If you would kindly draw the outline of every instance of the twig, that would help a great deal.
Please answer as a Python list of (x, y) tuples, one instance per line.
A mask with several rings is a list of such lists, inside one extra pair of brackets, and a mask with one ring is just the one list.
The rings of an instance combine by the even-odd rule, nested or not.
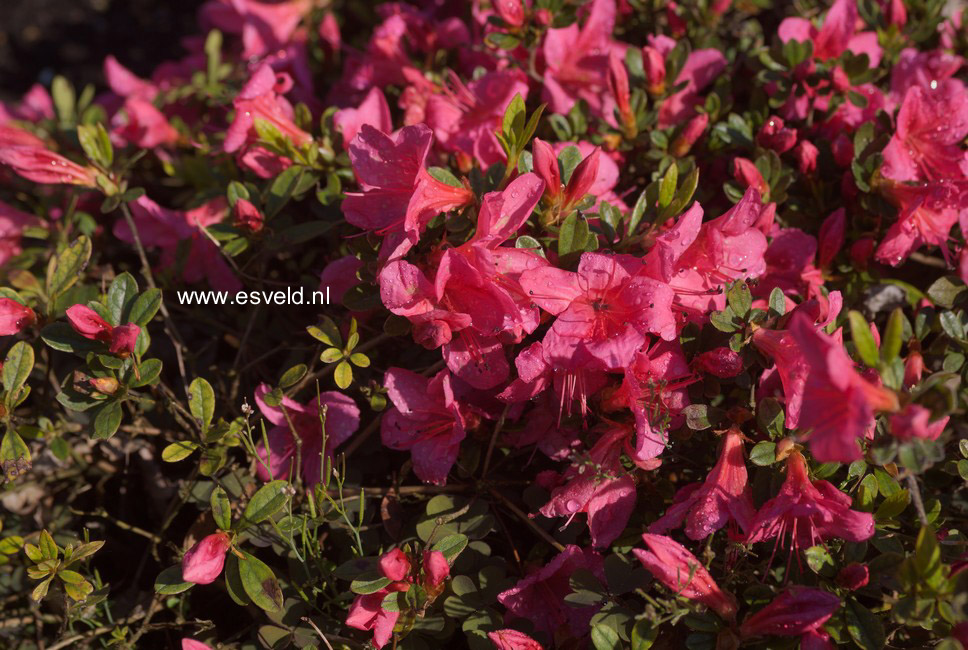
[(920, 522), (924, 526), (928, 526), (929, 522), (925, 511), (916, 476), (913, 474), (908, 474), (906, 479), (911, 497), (919, 517)]
[(535, 523), (527, 514), (522, 511), (511, 501), (499, 493), (496, 489), (490, 488), (489, 493), (504, 505), (524, 523), (530, 527), (533, 531), (547, 543), (560, 552), (565, 551), (565, 547), (557, 541)]
[(511, 404), (507, 403), (502, 413), (494, 428), (494, 430), (491, 436), (485, 457), (481, 476), (482, 478), (487, 476), (496, 441), (503, 428)]

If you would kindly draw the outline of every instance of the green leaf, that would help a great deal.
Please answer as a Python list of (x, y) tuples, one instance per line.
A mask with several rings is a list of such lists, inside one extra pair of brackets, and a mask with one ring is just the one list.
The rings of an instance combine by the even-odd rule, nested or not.
[(126, 316), (126, 321), (136, 324), (143, 328), (149, 323), (158, 311), (162, 302), (162, 293), (160, 289), (154, 288), (150, 288), (139, 295), (132, 304)]
[(653, 625), (647, 618), (637, 620), (632, 630), (631, 641), (631, 650), (650, 650), (658, 636), (659, 631), (659, 627)]
[(894, 519), (904, 511), (911, 500), (909, 490), (903, 489), (886, 498), (877, 509), (875, 513), (875, 518), (878, 522), (886, 520)]
[(855, 643), (863, 650), (880, 650), (885, 647), (885, 635), (882, 623), (875, 614), (852, 598), (847, 602), (846, 612), (847, 629)]
[(834, 561), (828, 550), (822, 546), (814, 546), (805, 550), (804, 553), (809, 567), (816, 573), (831, 574), (834, 567)]
[(283, 600), (282, 591), (271, 569), (265, 564), (250, 554), (242, 551), (243, 559), (238, 560), (239, 574), (244, 592), (257, 606), (266, 611), (275, 612), (282, 610)]
[(221, 60), (221, 51), (223, 39), (222, 34), (218, 29), (212, 29), (207, 35), (205, 40), (203, 49), (206, 56), (206, 77), (209, 85), (214, 85), (218, 80), (218, 72)]
[(26, 382), (34, 366), (34, 351), (30, 345), (24, 341), (18, 341), (9, 350), (3, 362), (2, 378), (3, 386), (8, 394), (6, 400), (8, 406), (13, 405), (13, 399), (17, 397), (21, 389)]
[[(105, 168), (109, 168), (113, 160), (113, 149), (109, 138), (102, 125), (99, 123), (96, 125), (79, 125), (77, 128), (77, 134), (79, 142), (88, 159)], [(100, 136), (103, 131), (104, 137)]]
[(769, 308), (777, 315), (781, 316), (785, 314), (785, 307), (786, 303), (784, 293), (779, 287), (775, 287), (771, 292), (769, 299)]
[(73, 124), (76, 118), (76, 93), (71, 83), (61, 75), (56, 75), (52, 81), (51, 88), (51, 94), (58, 118), (61, 124)]
[(870, 367), (876, 367), (878, 362), (878, 352), (877, 345), (866, 320), (858, 311), (852, 310), (848, 313), (851, 330), (852, 338), (858, 354), (866, 365)]
[(240, 562), (236, 555), (231, 552), (227, 554), (223, 572), (225, 579), (225, 584), (229, 595), (234, 602), (243, 607), (248, 605), (251, 601), (247, 595), (241, 580), (240, 571)]
[(227, 531), (231, 529), (232, 517), (232, 509), (230, 500), (225, 490), (220, 486), (216, 486), (210, 498), (210, 503), (212, 510), (213, 517), (217, 526), (222, 530)]
[(332, 347), (343, 348), (342, 338), (338, 327), (334, 321), (328, 316), (324, 316), (320, 322), (319, 327), (313, 326), (307, 327), (307, 332), (316, 339)]
[(265, 219), (270, 219), (280, 212), (289, 201), (300, 184), (305, 168), (298, 165), (293, 165), (281, 173), (274, 180), (269, 189), (269, 194), (265, 206)]
[(243, 518), (247, 524), (255, 524), (263, 521), (271, 517), (285, 505), (288, 499), (288, 482), (283, 480), (275, 480), (265, 485), (255, 493), (244, 511)]
[(785, 415), (783, 407), (776, 398), (766, 397), (761, 400), (758, 404), (756, 414), (758, 427), (764, 432), (775, 438), (782, 436), (785, 430)]
[(441, 552), (447, 560), (448, 564), (452, 564), (459, 555), (467, 546), (469, 541), (466, 535), (460, 534), (453, 534), (445, 537), (433, 545), (432, 550)]
[(153, 384), (158, 378), (163, 368), (162, 362), (158, 359), (151, 358), (142, 361), (139, 367), (140, 377), (133, 377), (129, 383), (130, 386), (135, 388)]
[(31, 457), (29, 448), (18, 433), (13, 428), (8, 428), (0, 444), (0, 463), (2, 463), (4, 477), (9, 483), (28, 471), (31, 465)]
[(120, 425), (122, 417), (122, 411), (120, 401), (113, 400), (104, 404), (96, 409), (97, 413), (93, 421), (94, 435), (94, 439), (107, 439), (114, 435), (118, 429)]
[(591, 628), (591, 639), (595, 650), (618, 650), (621, 646), (620, 637), (615, 629), (604, 623), (600, 623)]
[(110, 286), (107, 297), (107, 305), (110, 317), (109, 321), (114, 325), (119, 325), (125, 323), (122, 319), (126, 314), (131, 304), (135, 299), (138, 293), (138, 285), (134, 278), (128, 273), (124, 272), (116, 277)]
[(193, 380), (189, 387), (189, 396), (188, 394), (190, 412), (201, 428), (203, 433), (207, 432), (210, 427), (214, 413), (215, 401), (214, 391), (208, 381), (200, 377)]
[(775, 450), (776, 444), (771, 441), (760, 441), (750, 450), (750, 461), (757, 466), (766, 466), (771, 465), (776, 462)]
[(185, 582), (182, 578), (182, 569), (180, 564), (165, 568), (156, 578), (154, 582), (154, 589), (156, 593), (164, 595), (172, 595), (184, 592), (191, 588), (195, 584), (190, 582)]
[(903, 341), (902, 341), (905, 317), (902, 309), (899, 307), (894, 310), (889, 318), (881, 344), (880, 355), (882, 361), (889, 363), (899, 356)]
[(942, 277), (935, 281), (927, 290), (927, 294), (930, 299), (939, 306), (949, 309), (953, 308), (962, 296), (966, 289), (966, 285), (958, 277)]
[(727, 293), (727, 301), (734, 314), (744, 319), (748, 315), (752, 305), (752, 297), (748, 287), (744, 281), (736, 281), (730, 288)]
[(334, 379), (338, 387), (344, 390), (350, 386), (353, 380), (353, 373), (352, 368), (346, 360), (338, 362), (334, 374)]
[(508, 143), (517, 143), (519, 137), (523, 134), (526, 120), (526, 108), (524, 100), (518, 92), (508, 105), (503, 117), (501, 134), (504, 136)]
[(585, 251), (587, 247), (590, 234), (590, 230), (587, 222), (584, 217), (580, 216), (576, 213), (572, 213), (565, 219), (559, 231), (558, 246), (558, 253), (560, 258), (568, 255), (579, 254)]
[(165, 462), (178, 462), (190, 456), (200, 446), (196, 443), (191, 441), (180, 441), (168, 444), (162, 451), (162, 460)]
[(92, 252), (91, 240), (87, 237), (82, 235), (52, 260), (48, 267), (46, 286), (46, 291), (49, 301), (52, 305), (57, 297), (76, 283), (87, 265)]
[(308, 370), (307, 366), (304, 364), (297, 364), (286, 371), (279, 380), (279, 387), (284, 388), (288, 388), (299, 382), (305, 375)]
[(350, 589), (353, 593), (364, 595), (374, 593), (390, 584), (390, 579), (383, 577), (372, 579), (357, 579), (352, 581)]
[(678, 180), (678, 165), (673, 162), (668, 168), (663, 176), (659, 185), (659, 207), (664, 208), (671, 204), (674, 197)]
[(640, 194), (630, 214), (626, 232), (629, 237), (634, 235), (645, 214), (648, 205), (646, 192), (644, 189)]
[(731, 307), (727, 306), (726, 310), (713, 312), (710, 316), (710, 323), (718, 330), (723, 332), (730, 333), (737, 331), (739, 327), (734, 321), (734, 314)]
[(59, 554), (59, 550), (50, 533), (45, 529), (40, 532), (38, 545), (42, 556), (46, 559), (56, 559)]
[(576, 167), (580, 164), (583, 159), (580, 149), (576, 146), (570, 144), (559, 153), (557, 158), (559, 166), (561, 180), (563, 184), (567, 185)]

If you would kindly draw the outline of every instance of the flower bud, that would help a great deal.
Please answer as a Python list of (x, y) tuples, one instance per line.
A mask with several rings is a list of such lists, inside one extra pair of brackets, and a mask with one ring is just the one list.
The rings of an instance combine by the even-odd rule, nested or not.
[(910, 388), (918, 384), (921, 380), (924, 368), (924, 361), (922, 355), (917, 351), (911, 351), (905, 360), (903, 383), (905, 388)]
[(698, 355), (693, 363), (697, 369), (719, 378), (728, 378), (735, 377), (743, 371), (743, 361), (739, 354), (727, 347), (719, 347)]
[(839, 572), (836, 579), (839, 586), (852, 591), (859, 589), (867, 585), (869, 581), (869, 570), (866, 565), (858, 563), (854, 563), (842, 568)]
[(110, 377), (98, 377), (96, 378), (91, 378), (90, 383), (95, 390), (101, 393), (108, 395), (114, 394), (117, 390), (119, 386), (117, 379)]
[(226, 554), (231, 544), (229, 536), (224, 531), (219, 531), (204, 538), (198, 542), (182, 557), (182, 579), (186, 582), (191, 582), (197, 584), (210, 584), (221, 574), (224, 564)]
[(813, 144), (806, 140), (802, 140), (797, 146), (793, 153), (797, 161), (798, 168), (800, 172), (806, 175), (812, 174), (816, 169), (817, 165), (818, 149)]
[(819, 266), (826, 269), (842, 247), (845, 241), (846, 215), (844, 208), (839, 208), (828, 216), (824, 221), (819, 231), (818, 256)]
[(36, 315), (31, 309), (10, 298), (0, 297), (0, 336), (7, 336), (15, 334), (36, 322)]
[(381, 556), (379, 563), (380, 568), (385, 577), (393, 581), (399, 581), (404, 580), (410, 571), (410, 561), (406, 554), (400, 549), (393, 549)]
[(450, 568), (446, 558), (441, 551), (426, 551), (423, 555), (423, 569), (425, 577), (425, 584), (434, 587), (439, 586), (449, 575)]
[(9, 166), (18, 174), (28, 180), (42, 184), (70, 184), (88, 187), (96, 187), (96, 173), (93, 168), (81, 166), (56, 153), (43, 148), (23, 146), (13, 146), (0, 149), (0, 164), (5, 164)]
[(778, 117), (770, 117), (767, 121), (761, 128), (756, 138), (758, 143), (765, 148), (771, 149), (781, 154), (789, 150), (795, 146), (797, 141), (797, 129), (786, 128), (783, 120)]
[(674, 141), (671, 149), (674, 156), (681, 157), (687, 155), (690, 150), (697, 140), (701, 137), (707, 126), (709, 121), (709, 116), (705, 113), (700, 113), (689, 120), (679, 135)]
[(233, 209), (234, 225), (238, 228), (254, 233), (261, 232), (264, 222), (264, 217), (257, 207), (249, 201), (244, 199), (238, 199)]
[(665, 77), (666, 73), (664, 56), (658, 50), (651, 46), (646, 45), (642, 48), (643, 64), (648, 87), (649, 94), (658, 95), (664, 92), (665, 88)]
[(764, 195), (769, 191), (769, 187), (762, 175), (753, 162), (745, 158), (739, 157), (734, 159), (734, 177), (744, 189), (752, 187), (760, 193), (760, 195)]
[(495, 0), (492, 4), (496, 12), (510, 27), (515, 28), (523, 26), (525, 14), (522, 0)]

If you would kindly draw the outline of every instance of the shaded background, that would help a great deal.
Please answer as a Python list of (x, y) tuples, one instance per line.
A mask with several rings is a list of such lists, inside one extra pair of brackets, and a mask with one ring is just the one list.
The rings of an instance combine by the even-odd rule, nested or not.
[(19, 96), (37, 81), (47, 86), (55, 74), (64, 74), (79, 89), (89, 82), (103, 87), (102, 64), (106, 55), (114, 54), (122, 64), (141, 76), (147, 76), (159, 62), (181, 56), (183, 51), (179, 43), (182, 37), (197, 31), (196, 13), (203, 0), (0, 0), (0, 99), (10, 100)]

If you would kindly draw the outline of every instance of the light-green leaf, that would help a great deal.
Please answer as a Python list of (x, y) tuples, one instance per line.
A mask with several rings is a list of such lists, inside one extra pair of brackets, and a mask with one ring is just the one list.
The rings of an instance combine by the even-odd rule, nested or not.
[(26, 382), (34, 366), (34, 352), (31, 346), (24, 341), (17, 341), (8, 352), (3, 363), (2, 378), (4, 388), (7, 392), (7, 403), (8, 407), (12, 405), (20, 390)]
[(120, 402), (116, 400), (112, 400), (97, 408), (97, 414), (94, 419), (94, 438), (99, 439), (107, 439), (114, 435), (118, 429), (120, 425), (122, 417), (122, 411)]
[(217, 486), (213, 491), (210, 500), (214, 520), (219, 528), (227, 531), (231, 529), (231, 503), (226, 492), (221, 486)]
[(858, 311), (852, 310), (848, 313), (851, 330), (852, 338), (858, 354), (866, 365), (870, 367), (876, 367), (878, 363), (878, 348), (866, 319)]
[(210, 427), (214, 413), (215, 403), (214, 391), (208, 381), (200, 377), (193, 380), (189, 387), (189, 393), (188, 397), (189, 401), (190, 412), (202, 429), (203, 434), (207, 432)]
[(282, 591), (271, 569), (265, 564), (250, 554), (243, 551), (244, 559), (239, 560), (239, 573), (243, 589), (252, 602), (265, 611), (276, 612), (282, 610), (283, 600)]
[(52, 305), (56, 297), (57, 297), (76, 283), (86, 267), (92, 252), (91, 240), (87, 237), (82, 235), (58, 255), (52, 259), (48, 267), (46, 285), (46, 292)]
[(253, 524), (261, 522), (271, 517), (284, 506), (288, 498), (288, 482), (283, 480), (277, 480), (266, 484), (255, 493), (245, 509), (243, 516), (246, 523)]

